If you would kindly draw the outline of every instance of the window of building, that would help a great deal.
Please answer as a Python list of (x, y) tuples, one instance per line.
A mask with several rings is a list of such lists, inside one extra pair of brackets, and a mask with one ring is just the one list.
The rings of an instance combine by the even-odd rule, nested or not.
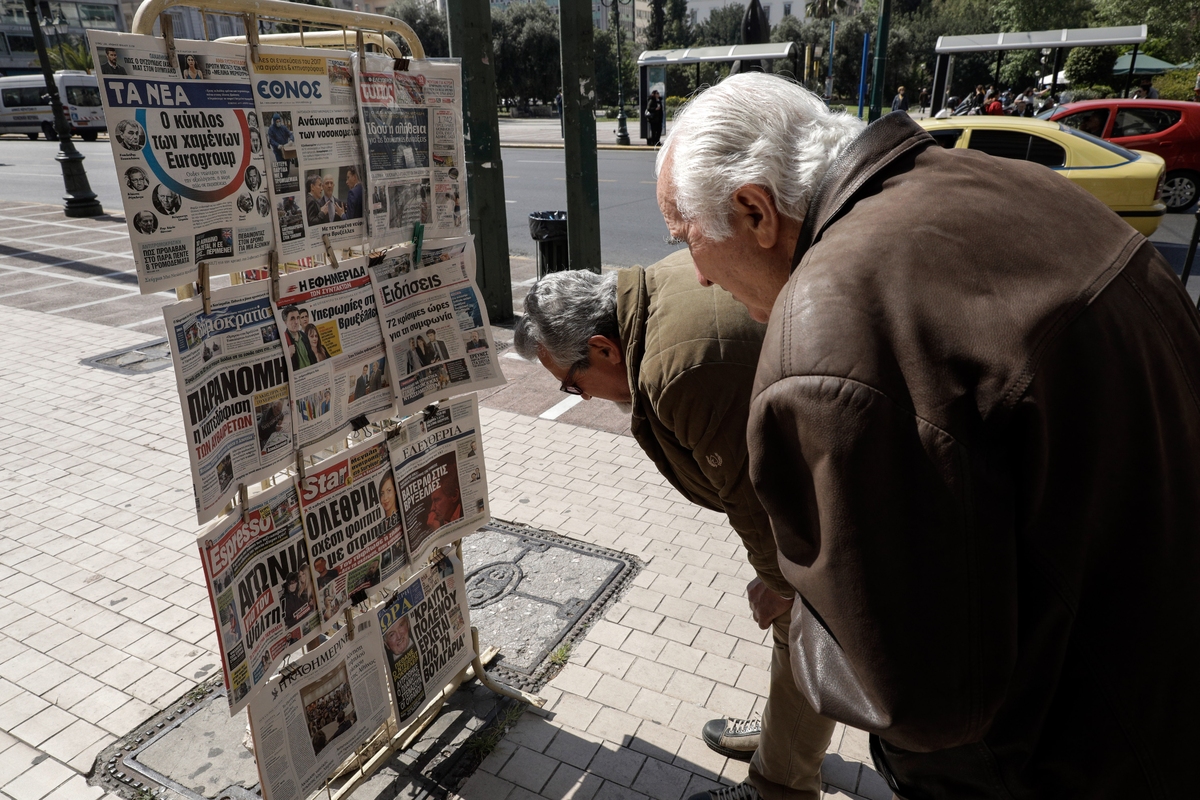
[(106, 5), (81, 4), (79, 8), (81, 23), (88, 29), (118, 30), (115, 6)]
[(10, 51), (15, 52), (36, 52), (33, 36), (27, 36), (11, 34), (6, 34)]
[(0, 22), (11, 25), (14, 24), (27, 24), (24, 4), (19, 0), (3, 0), (3, 9), (0, 15)]
[(792, 3), (783, 3), (783, 16), (787, 17), (792, 15)]

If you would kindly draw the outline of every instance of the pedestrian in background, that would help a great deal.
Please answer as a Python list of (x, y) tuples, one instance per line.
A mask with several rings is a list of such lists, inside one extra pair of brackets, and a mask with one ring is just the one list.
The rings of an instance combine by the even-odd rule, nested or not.
[(891, 111), (903, 111), (908, 112), (909, 108), (909, 102), (905, 96), (906, 90), (904, 86), (899, 86), (897, 92), (897, 93), (892, 102), (891, 107)]

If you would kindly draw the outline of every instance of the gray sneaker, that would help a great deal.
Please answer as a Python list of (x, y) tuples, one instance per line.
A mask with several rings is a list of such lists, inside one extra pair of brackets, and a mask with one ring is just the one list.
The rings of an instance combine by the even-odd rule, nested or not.
[(744, 782), (738, 785), (696, 793), (687, 800), (762, 800), (762, 797), (749, 782)]
[(702, 730), (702, 738), (711, 749), (727, 757), (743, 761), (749, 761), (758, 747), (761, 733), (761, 721), (758, 717), (750, 719), (718, 719), (709, 721)]

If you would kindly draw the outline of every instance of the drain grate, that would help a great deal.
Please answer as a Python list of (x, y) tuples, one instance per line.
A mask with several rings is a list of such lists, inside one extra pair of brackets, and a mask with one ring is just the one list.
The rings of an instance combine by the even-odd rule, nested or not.
[(147, 343), (110, 352), (80, 361), (83, 365), (126, 374), (143, 374), (153, 372), (170, 367), (172, 363), (170, 347), (166, 338), (160, 338)]
[(498, 647), (501, 654), (488, 670), (503, 681), (533, 692), (546, 683), (561, 665), (550, 657), (560, 646), (573, 644), (606, 610), (642, 566), (634, 556), (540, 530), (495, 521), (463, 541), (463, 555), (472, 625), (479, 629), (481, 642)]

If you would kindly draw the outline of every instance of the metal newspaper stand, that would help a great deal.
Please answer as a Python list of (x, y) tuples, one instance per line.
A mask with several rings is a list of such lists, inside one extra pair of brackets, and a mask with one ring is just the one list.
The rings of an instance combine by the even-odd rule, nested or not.
[[(401, 61), (406, 58), (424, 59), (424, 48), (414, 31), (403, 21), (382, 15), (274, 0), (145, 0), (136, 11), (131, 33), (153, 36), (157, 21), (171, 61), (175, 60), (175, 42), (171, 17), (164, 12), (173, 7), (193, 7), (201, 13), (207, 37), (207, 13), (219, 13), (242, 18), (247, 35), (224, 38), (218, 41), (249, 45), (251, 62), (257, 62), (259, 44), (356, 50), (360, 58), (367, 52), (382, 52)], [(494, 693), (542, 708), (545, 699), (498, 683), (487, 676), (483, 666), (499, 653), (493, 646), (481, 651), (478, 632), (472, 625), (470, 632), (475, 656), (470, 665), (451, 677), (442, 690), (431, 697), (407, 726), (399, 728), (395, 718), (389, 718), (385, 726), (356, 748), (356, 754), (326, 778), (324, 788), (331, 799), (347, 797), (398, 751), (408, 748), (441, 711), (446, 699), (465, 682), (476, 678)], [(195, 282), (180, 286), (175, 290), (180, 299), (202, 295), (206, 312), (209, 307), (209, 269), (203, 261), (198, 264)], [(269, 257), (272, 300), (279, 298), (279, 274), (302, 268), (296, 263), (280, 264), (274, 250)], [(295, 464), (287, 473), (304, 477), (306, 469), (317, 463), (317, 454), (297, 449)], [(259, 34), (260, 22), (297, 24), (295, 33)], [(228, 505), (224, 512), (245, 514), (250, 497), (245, 484), (239, 486), (238, 509)], [(370, 424), (365, 433), (379, 433), (402, 422), (394, 419)], [(346, 608), (343, 621), (352, 639), (356, 620), (353, 608)], [(338, 255), (325, 235), (324, 252), (328, 264), (337, 265)], [(386, 33), (396, 33), (409, 50), (405, 54)], [(335, 793), (330, 787), (330, 780), (348, 778)], [(393, 590), (385, 585), (372, 595), (372, 601)], [(346, 442), (364, 438), (362, 430), (348, 435)], [(241, 273), (231, 273), (231, 283), (243, 283)], [(462, 554), (460, 538), (453, 543), (460, 562)], [(325, 450), (326, 455), (349, 445), (345, 444)], [(268, 488), (277, 478), (263, 481), (262, 489)], [(434, 406), (447, 402), (450, 396), (436, 400)]]

